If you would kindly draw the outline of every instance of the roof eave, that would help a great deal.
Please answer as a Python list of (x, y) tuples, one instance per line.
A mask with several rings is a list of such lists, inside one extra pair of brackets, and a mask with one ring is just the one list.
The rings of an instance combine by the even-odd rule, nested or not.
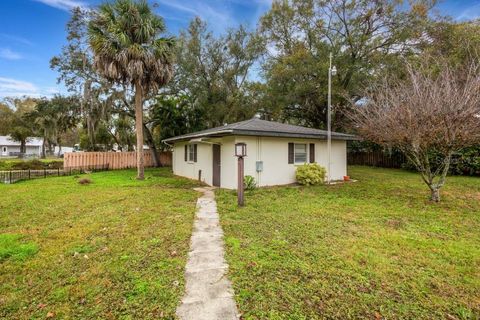
[[(278, 132), (265, 131), (247, 130), (238, 130), (232, 129), (230, 130), (222, 130), (218, 131), (199, 134), (194, 134), (188, 135), (169, 138), (161, 141), (168, 143), (171, 142), (176, 142), (187, 141), (191, 139), (205, 137), (219, 137), (229, 135), (238, 135), (257, 136), (274, 137), (297, 138), (312, 139), (316, 139), (327, 140), (327, 134), (309, 134)], [(353, 135), (338, 135), (332, 134), (332, 140), (353, 141), (361, 139)]]
[[(293, 133), (281, 132), (267, 131), (245, 130), (234, 130), (233, 134), (238, 135), (260, 136), (271, 137), (278, 137), (295, 138), (316, 139), (327, 140), (327, 134), (311, 134)], [(338, 135), (332, 134), (332, 140), (358, 140), (359, 138), (355, 136), (351, 135)]]
[(210, 132), (195, 134), (191, 134), (174, 137), (162, 140), (162, 142), (167, 142), (165, 143), (174, 142), (186, 141), (195, 138), (205, 137), (218, 136), (222, 136), (232, 134), (233, 130), (220, 130), (218, 131)]

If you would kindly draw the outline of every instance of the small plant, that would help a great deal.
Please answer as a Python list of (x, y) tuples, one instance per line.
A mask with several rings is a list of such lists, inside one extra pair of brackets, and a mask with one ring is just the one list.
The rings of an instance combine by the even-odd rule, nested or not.
[(254, 190), (256, 187), (256, 182), (254, 177), (252, 176), (248, 175), (244, 177), (244, 186), (245, 190)]
[(92, 183), (92, 180), (88, 178), (83, 178), (79, 180), (78, 183), (82, 185), (86, 185)]
[(326, 172), (326, 168), (322, 167), (316, 163), (309, 164), (305, 164), (297, 167), (296, 174), (296, 179), (299, 184), (304, 185), (315, 185), (323, 183), (325, 178)]

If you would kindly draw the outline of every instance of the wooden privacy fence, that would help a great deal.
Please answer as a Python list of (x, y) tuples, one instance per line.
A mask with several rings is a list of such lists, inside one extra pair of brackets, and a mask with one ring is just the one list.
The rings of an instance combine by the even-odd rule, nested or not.
[(381, 151), (372, 151), (368, 152), (349, 152), (347, 156), (347, 163), (350, 165), (360, 165), (380, 167), (389, 168), (401, 168), (403, 164), (407, 162), (406, 158), (402, 153), (397, 153), (389, 155)]
[[(65, 153), (64, 158), (64, 169), (75, 168), (86, 168), (94, 166), (108, 166), (109, 170), (132, 168), (136, 167), (136, 152), (77, 152), (73, 153)], [(172, 152), (159, 152), (160, 166), (172, 166)], [(154, 161), (150, 151), (144, 151), (145, 167), (154, 167)]]

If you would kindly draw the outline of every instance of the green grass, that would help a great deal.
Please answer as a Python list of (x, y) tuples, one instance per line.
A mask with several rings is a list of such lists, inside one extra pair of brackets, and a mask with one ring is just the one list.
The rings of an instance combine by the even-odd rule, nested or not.
[(72, 176), (25, 181), (10, 185), (0, 185), (0, 319), (44, 319), (51, 312), (59, 319), (146, 319), (173, 318), (176, 307), (184, 291), (184, 281), (183, 276), (194, 214), (197, 193), (191, 189), (196, 183), (186, 179), (175, 177), (166, 169), (147, 170), (145, 181), (137, 181), (133, 170), (104, 172), (87, 175), (93, 182), (87, 185), (78, 185), (78, 179)]
[(280, 187), (259, 189), (246, 193), (246, 207), (238, 210), (234, 191), (217, 191), (217, 202), (226, 239), (229, 274), (234, 286), (237, 303), (244, 319), (480, 319), (480, 179), (471, 177), (449, 177), (442, 194), (442, 202), (438, 204), (429, 201), (429, 192), (417, 174), (400, 170), (379, 169), (363, 167), (350, 167), (349, 174), (359, 182), (340, 185), (309, 187)]
[(21, 240), (22, 236), (17, 234), (0, 234), (0, 262), (5, 259), (10, 258), (17, 260), (24, 260), (28, 257), (34, 255), (38, 251), (38, 247), (33, 243), (22, 243)]

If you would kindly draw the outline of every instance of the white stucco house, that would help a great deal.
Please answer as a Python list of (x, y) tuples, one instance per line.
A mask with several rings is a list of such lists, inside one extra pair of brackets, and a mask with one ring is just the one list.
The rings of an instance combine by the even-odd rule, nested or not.
[[(247, 148), (247, 155), (245, 159), (245, 175), (253, 176), (257, 182), (258, 186), (269, 186), (290, 184), (296, 182), (295, 175), (296, 167), (304, 163), (315, 162), (327, 169), (327, 131), (252, 118), (249, 120), (170, 138), (163, 141), (172, 145), (173, 153), (172, 164), (174, 174), (194, 179), (199, 179), (209, 185), (230, 189), (237, 189), (237, 159), (235, 155), (235, 143), (245, 143)], [(357, 139), (354, 135), (332, 132), (331, 175), (331, 180), (341, 180), (347, 173), (347, 141)]]
[[(20, 154), (20, 149), (21, 145), (19, 141), (12, 140), (10, 136), (0, 136), (0, 157), (16, 156)], [(36, 156), (40, 157), (42, 153), (43, 138), (35, 137), (28, 137), (26, 143), (26, 155), (32, 156)]]

